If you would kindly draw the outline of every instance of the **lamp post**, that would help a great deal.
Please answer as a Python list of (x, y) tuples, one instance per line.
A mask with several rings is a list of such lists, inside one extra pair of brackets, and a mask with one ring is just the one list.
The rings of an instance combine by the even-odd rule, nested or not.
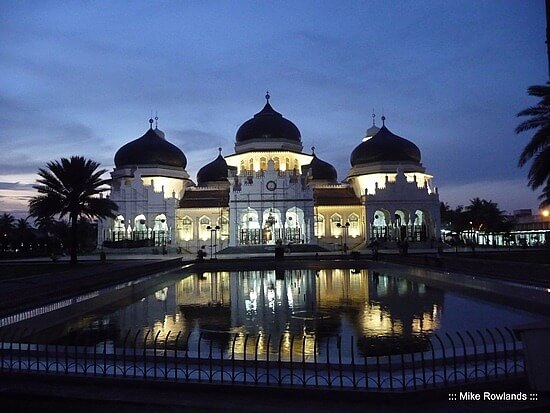
[(350, 226), (350, 224), (347, 220), (345, 223), (346, 224), (337, 223), (336, 225), (337, 227), (342, 229), (343, 233), (343, 237), (342, 237), (341, 241), (343, 241), (343, 245), (341, 246), (342, 254), (346, 254), (347, 246), (347, 232)]
[[(210, 230), (211, 234), (210, 239), (210, 259), (214, 258), (213, 257), (213, 247), (214, 249), (217, 245), (217, 232), (220, 228), (221, 227), (217, 225), (214, 227), (208, 225), (206, 229), (209, 230)], [(213, 243), (213, 239), (216, 239), (216, 243), (214, 245)], [(214, 233), (214, 237), (212, 236)], [(217, 250), (216, 253), (217, 255)]]

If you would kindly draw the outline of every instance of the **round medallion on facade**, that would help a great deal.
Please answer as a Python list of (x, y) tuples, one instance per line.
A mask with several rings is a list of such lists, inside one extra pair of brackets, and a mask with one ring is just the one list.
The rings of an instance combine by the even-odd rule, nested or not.
[(277, 186), (277, 183), (274, 181), (271, 180), (267, 182), (266, 186), (267, 190), (272, 191), (276, 190)]

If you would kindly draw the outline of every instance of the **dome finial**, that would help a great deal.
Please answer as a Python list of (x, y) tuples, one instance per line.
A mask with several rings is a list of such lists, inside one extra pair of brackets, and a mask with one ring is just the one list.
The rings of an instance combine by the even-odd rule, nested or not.
[(156, 110), (155, 115), (155, 129), (158, 129), (158, 113)]
[(375, 116), (376, 118), (374, 107), (373, 109), (372, 118), (372, 123), (374, 127), (375, 125)]
[(382, 122), (382, 125), (384, 128), (385, 124), (386, 116), (385, 118), (384, 114), (381, 118)]
[(266, 90), (266, 94), (265, 97), (267, 101), (267, 103), (269, 103), (270, 95), (268, 90)]
[(222, 152), (222, 148), (220, 147), (218, 147), (219, 154), (220, 156)]
[(315, 155), (315, 146), (313, 146), (311, 147), (312, 151), (312, 155)]
[(152, 117), (149, 119), (150, 129), (153, 129), (153, 122), (154, 122)]

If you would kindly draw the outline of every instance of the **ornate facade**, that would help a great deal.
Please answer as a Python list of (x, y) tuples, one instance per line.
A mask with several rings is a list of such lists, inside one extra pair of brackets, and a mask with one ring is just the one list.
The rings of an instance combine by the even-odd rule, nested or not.
[(344, 250), (364, 247), (373, 237), (388, 242), (404, 241), (421, 242), (439, 238), (440, 228), (438, 195), (430, 176), (420, 162), (420, 150), (413, 143), (390, 132), (384, 124), (379, 128), (373, 125), (350, 156), (351, 168), (343, 182), (339, 182), (335, 168), (312, 153), (304, 153), (300, 132), (296, 125), (273, 109), (266, 94), (266, 103), (263, 109), (241, 125), (236, 134), (234, 153), (224, 157), (220, 149), (217, 157), (198, 171), (196, 185), (186, 171), (187, 160), (181, 150), (167, 141), (163, 132), (153, 126), (141, 137), (123, 146), (115, 155), (115, 168), (111, 174), (111, 199), (119, 205), (119, 214), (116, 219), (101, 222), (99, 226), (99, 241), (106, 247), (129, 247), (152, 246), (193, 253), (203, 248), (212, 254), (227, 247), (253, 247), (268, 250), (276, 244), (310, 246), (315, 245), (317, 249)]

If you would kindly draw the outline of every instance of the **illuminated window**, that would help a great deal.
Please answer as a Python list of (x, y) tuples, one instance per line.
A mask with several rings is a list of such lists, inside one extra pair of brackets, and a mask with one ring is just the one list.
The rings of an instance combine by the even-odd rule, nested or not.
[(315, 220), (314, 235), (319, 238), (324, 237), (325, 235), (325, 220), (323, 215), (319, 214), (315, 216)]
[(265, 157), (261, 157), (260, 160), (260, 170), (262, 171), (266, 171), (267, 169), (267, 159)]
[(188, 241), (192, 239), (193, 237), (193, 221), (189, 216), (185, 216), (182, 220), (182, 238), (183, 240)]
[(245, 165), (245, 161), (243, 160), (241, 160), (240, 165), (240, 173), (243, 173), (246, 169)]
[(333, 237), (337, 237), (341, 236), (342, 232), (342, 229), (338, 227), (338, 224), (341, 224), (342, 219), (340, 215), (339, 214), (335, 214), (331, 216), (331, 234)]
[(250, 158), (249, 161), (249, 166), (248, 170), (250, 171), (254, 171), (254, 163), (253, 158)]
[(359, 217), (358, 215), (353, 213), (348, 217), (349, 227), (348, 234), (352, 237), (354, 238), (360, 235)]
[(229, 235), (229, 221), (225, 216), (221, 216), (218, 220), (218, 225), (220, 228), (219, 232), (221, 240), (222, 239), (226, 239)]
[(275, 157), (273, 158), (274, 164), (274, 166), (275, 170), (279, 170), (280, 168), (280, 164), (279, 157)]
[(210, 238), (210, 230), (206, 228), (211, 225), (211, 221), (208, 217), (204, 216), (200, 218), (199, 223), (199, 238), (204, 241)]

